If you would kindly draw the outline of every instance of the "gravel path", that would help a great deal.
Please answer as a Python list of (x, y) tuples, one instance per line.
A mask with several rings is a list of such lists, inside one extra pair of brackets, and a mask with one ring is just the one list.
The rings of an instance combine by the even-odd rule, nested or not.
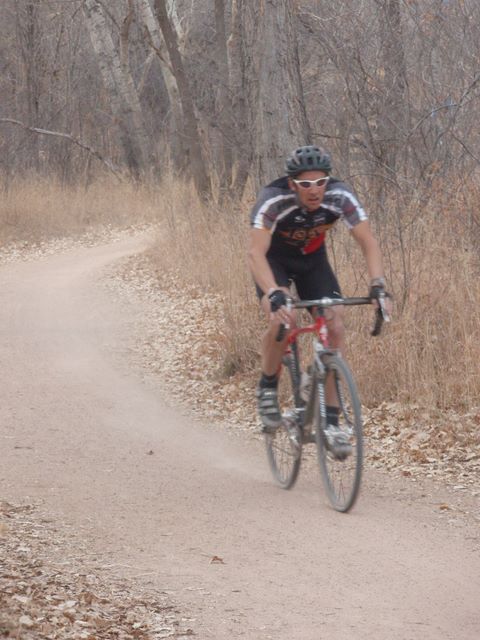
[[(307, 464), (293, 493), (278, 491), (271, 482), (256, 426), (251, 396), (252, 380), (236, 378), (226, 384), (207, 372), (222, 359), (216, 321), (195, 290), (182, 293), (195, 301), (196, 330), (186, 318), (174, 274), (162, 277), (163, 291), (147, 259), (130, 259), (149, 244), (151, 231), (135, 236), (131, 228), (118, 235), (110, 230), (80, 242), (64, 242), (3, 252), (0, 280), (5, 301), (0, 316), (4, 337), (0, 348), (3, 366), (0, 431), (4, 462), (0, 476), (0, 633), (9, 638), (147, 638), (176, 637), (316, 640), (320, 637), (368, 639), (477, 639), (480, 622), (478, 475), (473, 457), (461, 484), (457, 483), (459, 469), (451, 473), (432, 463), (402, 457), (402, 467), (387, 474), (369, 463), (361, 499), (353, 514), (343, 517), (327, 508), (314, 466)], [(188, 371), (192, 392), (177, 409)], [(390, 462), (373, 456), (371, 462), (385, 468)], [(396, 442), (394, 424), (384, 435)], [(184, 358), (193, 348), (195, 365)], [(200, 336), (210, 336), (208, 350)]]

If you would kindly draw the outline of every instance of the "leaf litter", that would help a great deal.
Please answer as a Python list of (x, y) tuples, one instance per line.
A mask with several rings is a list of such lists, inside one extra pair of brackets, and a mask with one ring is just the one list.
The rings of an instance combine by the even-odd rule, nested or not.
[[(0, 638), (83, 640), (153, 640), (157, 638), (183, 638), (194, 633), (188, 620), (182, 617), (167, 594), (157, 591), (141, 590), (135, 582), (113, 574), (111, 566), (99, 567), (98, 560), (89, 560), (86, 545), (76, 537), (74, 532), (47, 524), (35, 505), (15, 505), (2, 501), (0, 508)], [(70, 551), (75, 548), (75, 557)]]

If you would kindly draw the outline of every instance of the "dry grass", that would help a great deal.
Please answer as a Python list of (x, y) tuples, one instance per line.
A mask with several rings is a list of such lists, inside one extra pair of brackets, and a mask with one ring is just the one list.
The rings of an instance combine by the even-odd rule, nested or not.
[(9, 189), (3, 191), (0, 200), (0, 240), (4, 242), (9, 240), (42, 239), (46, 237), (72, 235), (100, 225), (123, 225), (139, 223), (153, 219), (157, 212), (154, 206), (158, 201), (154, 192), (147, 187), (139, 187), (127, 181), (120, 182), (114, 181), (110, 176), (101, 177), (87, 188), (83, 186), (62, 186), (60, 182), (53, 179), (40, 178), (18, 179), (9, 185)]
[[(395, 318), (379, 340), (368, 336), (373, 314), (366, 308), (347, 311), (347, 323), (349, 334), (348, 358), (359, 382), (363, 401), (371, 407), (385, 401), (420, 404), (432, 408), (457, 408), (461, 410), (480, 404), (480, 291), (479, 228), (475, 218), (480, 202), (480, 189), (450, 180), (448, 193), (442, 185), (427, 194), (417, 193), (400, 203), (393, 201), (387, 216), (373, 222), (384, 251), (388, 280), (396, 301)], [(0, 239), (74, 234), (99, 225), (124, 225), (153, 221), (161, 222), (156, 249), (157, 268), (161, 271), (175, 272), (177, 281), (186, 285), (193, 285), (207, 296), (213, 291), (219, 294), (224, 303), (214, 302), (224, 357), (218, 368), (227, 376), (243, 371), (249, 374), (258, 367), (259, 339), (263, 324), (245, 257), (248, 234), (248, 217), (253, 198), (248, 195), (242, 203), (205, 207), (200, 204), (192, 188), (172, 179), (165, 179), (161, 186), (138, 187), (127, 182), (118, 183), (109, 178), (101, 178), (87, 189), (79, 187), (62, 188), (58, 183), (41, 179), (15, 182), (0, 200)], [(364, 295), (367, 289), (365, 266), (360, 252), (342, 225), (338, 225), (329, 242), (330, 254), (345, 294)]]
[(158, 240), (158, 262), (160, 267), (177, 272), (183, 282), (199, 286), (204, 289), (206, 296), (210, 290), (219, 293), (225, 303), (218, 309), (219, 325), (228, 328), (221, 333), (225, 348), (225, 360), (222, 364), (227, 375), (233, 373), (239, 369), (256, 365), (260, 316), (252, 279), (247, 268), (245, 249), (248, 235), (247, 212), (252, 203), (247, 200), (242, 203), (230, 203), (222, 209), (213, 203), (209, 208), (201, 206), (192, 190), (174, 181), (163, 184), (163, 201), (162, 206), (166, 224)]
[[(480, 404), (480, 297), (479, 258), (472, 235), (472, 220), (469, 212), (478, 210), (480, 194), (470, 188), (467, 200), (462, 191), (437, 192), (433, 188), (428, 201), (417, 194), (401, 205), (401, 234), (394, 214), (373, 224), (382, 243), (390, 286), (395, 296), (396, 308), (394, 320), (379, 339), (372, 339), (368, 334), (374, 315), (367, 309), (348, 310), (347, 323), (349, 334), (348, 358), (359, 382), (362, 398), (367, 405), (374, 406), (385, 400), (419, 404), (432, 408), (456, 407), (460, 410)], [(262, 323), (245, 258), (250, 200), (220, 211), (215, 205), (207, 210), (199, 204), (192, 193), (173, 182), (165, 186), (165, 211), (167, 226), (158, 241), (158, 261), (161, 268), (177, 271), (182, 281), (199, 284), (208, 296), (209, 289), (219, 292), (225, 303), (218, 311), (224, 333), (226, 374), (258, 367), (258, 352)], [(344, 292), (348, 295), (366, 295), (367, 275), (361, 253), (341, 224), (337, 229), (330, 239), (330, 252)]]
[[(403, 402), (421, 402), (433, 407), (468, 406), (479, 401), (480, 350), (479, 345), (480, 313), (477, 302), (480, 298), (480, 286), (478, 257), (473, 250), (457, 246), (454, 238), (447, 236), (450, 231), (431, 226), (432, 220), (419, 220), (415, 225), (416, 234), (409, 249), (412, 267), (408, 274), (408, 289), (402, 286), (400, 274), (400, 255), (397, 262), (398, 271), (391, 274), (396, 303), (394, 322), (387, 327), (380, 339), (364, 339), (365, 328), (360, 328), (361, 336), (351, 347), (349, 358), (354, 369), (361, 374), (363, 395), (371, 405), (386, 400), (399, 400)], [(349, 279), (344, 276), (353, 267), (343, 263), (339, 270), (347, 293), (353, 293), (348, 286)], [(353, 329), (360, 329), (357, 323)], [(358, 269), (362, 268), (357, 259)]]

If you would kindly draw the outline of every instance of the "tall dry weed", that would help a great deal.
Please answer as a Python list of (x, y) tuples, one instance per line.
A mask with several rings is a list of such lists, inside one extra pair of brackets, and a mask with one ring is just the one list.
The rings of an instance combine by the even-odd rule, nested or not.
[(257, 360), (257, 340), (259, 328), (259, 312), (251, 277), (248, 271), (245, 252), (248, 235), (245, 213), (250, 205), (230, 202), (222, 208), (213, 203), (207, 207), (200, 203), (193, 190), (174, 180), (163, 183), (161, 207), (165, 222), (158, 238), (157, 262), (163, 267), (177, 271), (185, 282), (197, 285), (204, 290), (206, 297), (211, 291), (219, 294), (223, 301), (221, 306), (212, 301), (212, 314), (218, 316), (219, 327), (223, 327), (221, 337), (225, 345), (225, 361), (223, 365), (225, 371), (232, 372), (240, 367), (251, 367)]
[[(363, 401), (370, 406), (385, 400), (418, 403), (430, 407), (464, 407), (480, 404), (480, 266), (478, 248), (472, 229), (471, 212), (479, 211), (480, 193), (472, 188), (467, 192), (453, 188), (447, 193), (443, 187), (436, 192), (433, 188), (428, 194), (414, 193), (402, 206), (401, 212), (372, 222), (382, 244), (389, 284), (395, 299), (395, 311), (392, 323), (386, 326), (381, 338), (371, 338), (369, 333), (373, 320), (373, 310), (366, 308), (349, 309), (346, 314), (348, 337), (347, 357), (358, 380)], [(191, 191), (171, 181), (164, 197), (165, 230), (159, 240), (158, 259), (166, 268), (174, 267), (186, 281), (199, 284), (205, 292), (216, 291), (225, 300), (221, 309), (215, 309), (224, 331), (226, 370), (258, 368), (258, 352), (263, 326), (245, 256), (248, 236), (248, 214), (252, 202), (236, 203), (224, 208), (201, 206)], [(367, 295), (368, 278), (362, 254), (348, 232), (339, 225), (329, 241), (329, 251), (345, 295)]]
[(121, 182), (115, 181), (109, 176), (100, 176), (97, 180), (87, 187), (79, 185), (66, 186), (53, 178), (32, 177), (26, 178), (19, 178), (11, 182), (8, 189), (2, 192), (0, 198), (0, 238), (3, 242), (13, 239), (34, 239), (80, 233), (88, 229), (104, 225), (123, 225), (139, 223), (152, 218), (157, 210), (154, 206), (155, 199), (148, 187), (140, 187), (126, 180)]

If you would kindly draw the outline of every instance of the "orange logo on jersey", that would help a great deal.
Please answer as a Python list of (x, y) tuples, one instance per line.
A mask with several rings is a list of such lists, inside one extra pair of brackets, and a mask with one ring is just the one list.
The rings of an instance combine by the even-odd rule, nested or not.
[(326, 232), (335, 223), (325, 224), (319, 225), (310, 229), (292, 229), (284, 231), (279, 230), (280, 235), (293, 243), (307, 242), (313, 240)]

